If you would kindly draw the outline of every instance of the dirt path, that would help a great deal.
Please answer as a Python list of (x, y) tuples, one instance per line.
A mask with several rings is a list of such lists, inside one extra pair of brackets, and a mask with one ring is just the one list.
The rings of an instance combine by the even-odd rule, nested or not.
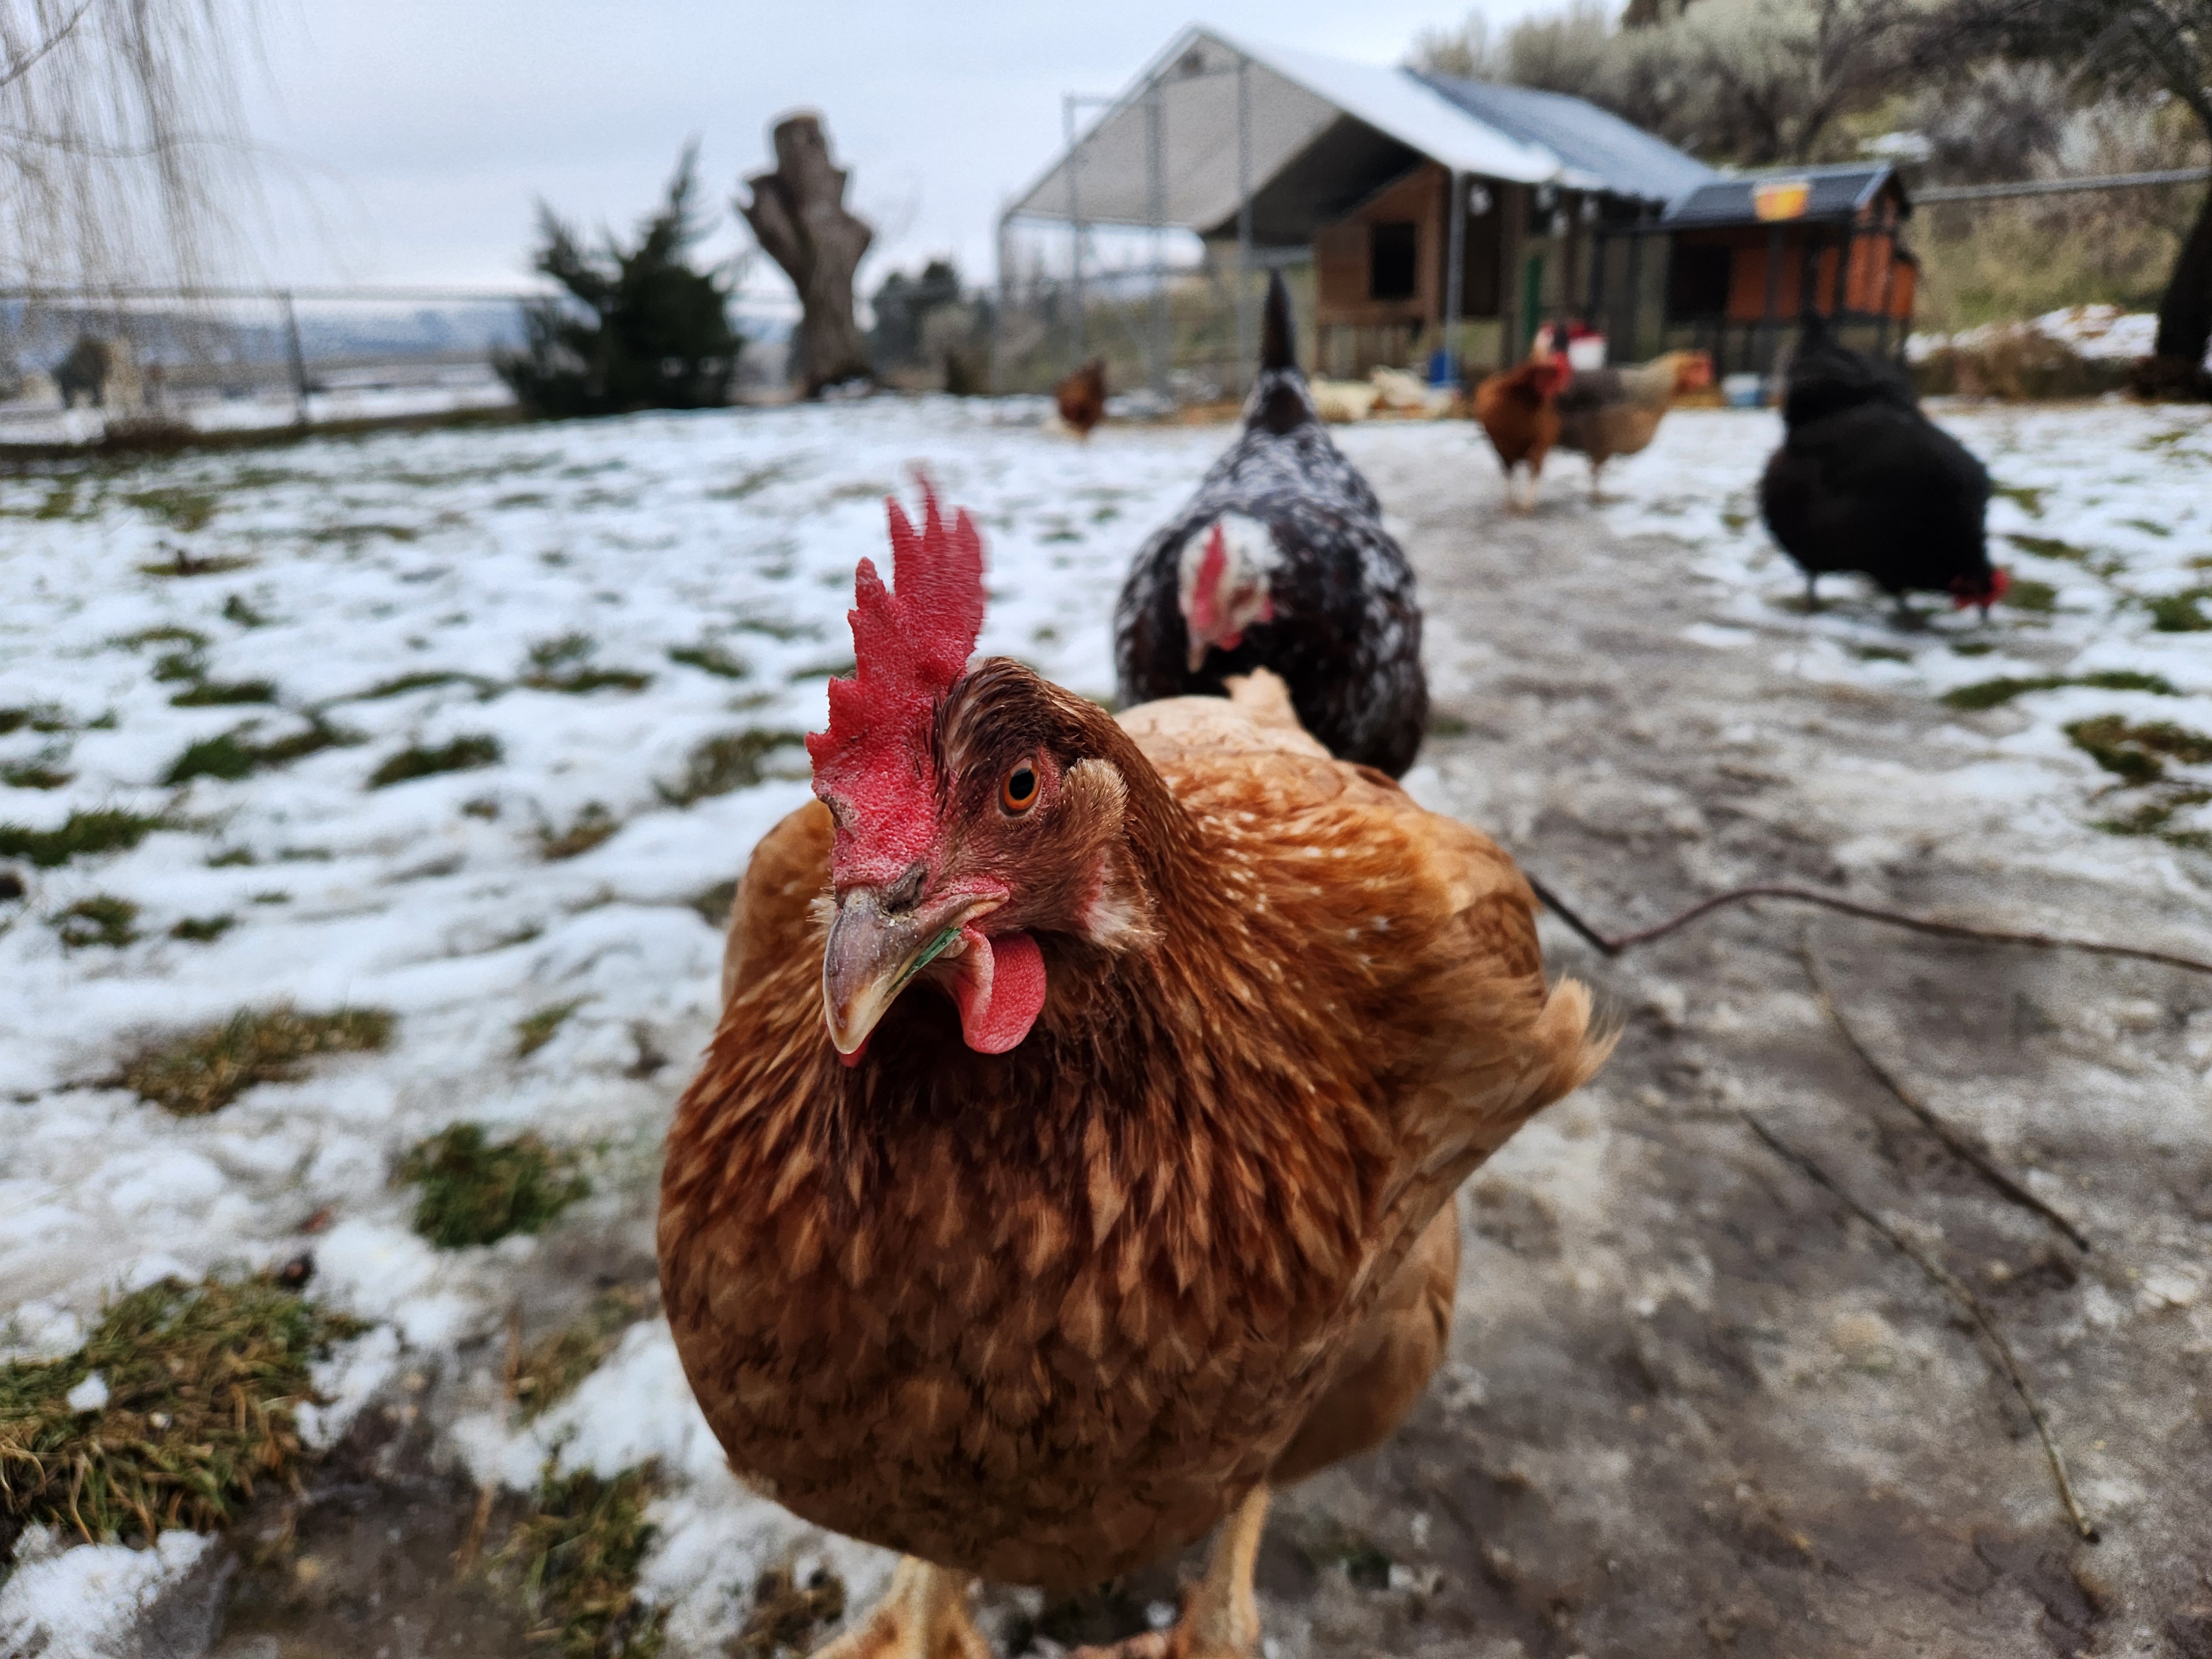
[[(1765, 905), (1609, 963), (1547, 922), (1555, 967), (1593, 979), (1626, 1028), (1601, 1083), (1528, 1130), (1472, 1185), (1454, 1367), (1395, 1445), (1285, 1499), (1271, 1543), (1270, 1625), (1285, 1653), (1421, 1655), (2212, 1654), (2212, 1104), (2203, 1080), (2212, 981), (2137, 965), (1936, 942), (1838, 917), (1810, 921), (1809, 935), (1856, 1029), (1897, 1074), (2090, 1234), (2088, 1255), (1965, 1169), (1865, 1073), (1813, 1000), (1798, 951), (1811, 912)], [(2203, 905), (2092, 883), (2008, 879), (2002, 802), (1977, 827), (1935, 813), (1916, 834), (1915, 777), (1957, 761), (1928, 734), (1956, 718), (1926, 699), (1809, 684), (1777, 672), (1759, 652), (1712, 650), (1684, 638), (1712, 600), (1678, 546), (1613, 539), (1565, 489), (1531, 521), (1501, 521), (1493, 475), (1443, 477), (1378, 442), (1353, 445), (1385, 500), (1415, 507), (1405, 529), (1436, 629), (1441, 710), (1467, 728), (1431, 745), (1435, 803), (1491, 830), (1600, 925), (1625, 929), (1737, 881), (1788, 878), (1955, 917), (2188, 947), (2205, 937)], [(2055, 1427), (2103, 1542), (2073, 1537), (2026, 1413), (1960, 1314), (1918, 1269), (1753, 1136), (1738, 1114), (1751, 1111), (1975, 1287), (2008, 1336)], [(1332, 1550), (1352, 1559), (1351, 1573), (1312, 1571)]]

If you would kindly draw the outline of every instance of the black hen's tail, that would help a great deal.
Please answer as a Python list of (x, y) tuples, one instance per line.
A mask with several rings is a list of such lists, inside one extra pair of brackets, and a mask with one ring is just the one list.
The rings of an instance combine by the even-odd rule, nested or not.
[(1265, 311), (1260, 367), (1262, 372), (1297, 368), (1295, 328), (1290, 297), (1280, 271), (1272, 272)]

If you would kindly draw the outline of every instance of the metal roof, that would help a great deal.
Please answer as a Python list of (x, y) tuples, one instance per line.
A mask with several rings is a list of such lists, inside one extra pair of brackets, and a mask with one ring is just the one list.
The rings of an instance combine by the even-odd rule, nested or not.
[[(1445, 77), (1425, 77), (1409, 70), (1346, 62), (1194, 26), (1175, 40), (1073, 146), (1012, 202), (1007, 217), (1139, 226), (1155, 222), (1148, 132), (1157, 108), (1160, 137), (1158, 223), (1201, 231), (1229, 221), (1239, 209), (1239, 79), (1250, 114), (1249, 188), (1255, 195), (1346, 117), (1449, 168), (1486, 179), (1665, 198), (1714, 175), (1699, 163), (1578, 100), (1544, 93), (1496, 100), (1490, 115)], [(1647, 188), (1663, 173), (1677, 180), (1668, 189)], [(1509, 89), (1474, 88), (1479, 95)]]
[(1558, 93), (1460, 78), (1431, 72), (1408, 71), (1452, 103), (1496, 130), (1555, 153), (1569, 168), (1601, 181), (1600, 187), (1616, 195), (1653, 203), (1667, 203), (1720, 178), (1714, 169), (1626, 120), (1582, 99)]
[(1805, 202), (1800, 210), (1778, 216), (1792, 219), (1831, 219), (1850, 216), (1867, 206), (1896, 173), (1887, 163), (1856, 164), (1773, 168), (1717, 177), (1674, 202), (1662, 217), (1669, 229), (1699, 226), (1752, 225), (1771, 222), (1778, 216), (1761, 215), (1757, 205), (1759, 193), (1800, 183), (1806, 186)]

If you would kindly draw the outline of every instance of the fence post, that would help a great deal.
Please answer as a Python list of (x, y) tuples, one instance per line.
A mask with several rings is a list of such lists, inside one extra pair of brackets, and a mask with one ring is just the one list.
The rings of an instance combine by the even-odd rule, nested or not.
[(289, 361), (295, 394), (295, 424), (304, 428), (310, 425), (309, 388), (293, 294), (288, 289), (281, 292), (286, 329)]
[(1232, 383), (1247, 391), (1255, 375), (1256, 349), (1252, 325), (1253, 205), (1251, 183), (1251, 141), (1249, 89), (1249, 58), (1240, 54), (1237, 67), (1238, 173), (1237, 176), (1238, 210), (1237, 220), (1238, 258), (1236, 293), (1236, 315), (1237, 364)]
[(1445, 358), (1448, 383), (1456, 391), (1461, 382), (1458, 347), (1464, 284), (1464, 257), (1468, 177), (1457, 168), (1448, 169), (1449, 206), (1446, 291), (1442, 313), (1443, 327), (1442, 345)]

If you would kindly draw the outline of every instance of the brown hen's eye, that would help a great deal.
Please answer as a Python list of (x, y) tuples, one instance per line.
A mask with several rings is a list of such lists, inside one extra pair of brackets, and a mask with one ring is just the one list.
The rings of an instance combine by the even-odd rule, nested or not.
[(1039, 788), (1037, 775), (1031, 766), (1023, 763), (1009, 774), (1002, 786), (1001, 804), (1006, 811), (1017, 815), (1025, 813), (1036, 804)]

